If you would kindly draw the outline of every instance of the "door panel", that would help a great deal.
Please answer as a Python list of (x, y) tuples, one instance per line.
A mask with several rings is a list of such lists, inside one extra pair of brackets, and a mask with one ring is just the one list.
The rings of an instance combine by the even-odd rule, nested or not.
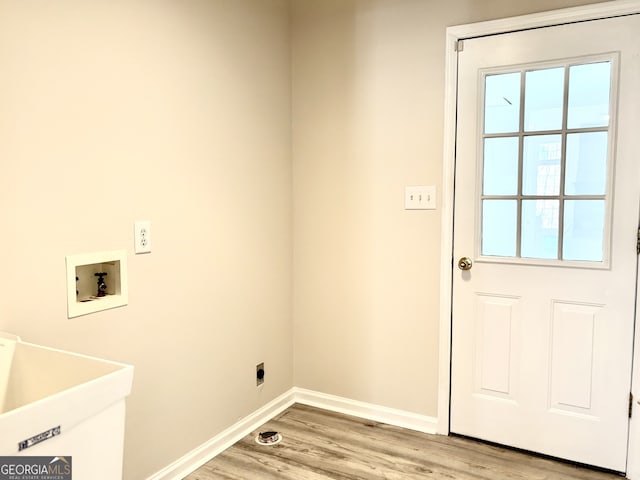
[(517, 358), (512, 354), (518, 350), (519, 333), (519, 299), (492, 295), (477, 295), (476, 300), (477, 309), (475, 313), (477, 338), (476, 339), (476, 391), (482, 394), (502, 398), (513, 398), (514, 394), (515, 379), (513, 375), (517, 370)]
[(640, 74), (640, 17), (636, 15), (466, 40), (459, 55), (458, 112), (454, 235), (454, 258), (472, 257), (471, 270), (455, 270), (453, 287), (451, 431), (604, 468), (625, 472), (637, 264), (635, 247), (640, 193), (638, 122), (640, 95), (636, 92)]
[(550, 372), (551, 376), (550, 395), (552, 408), (583, 414), (591, 409), (592, 405), (593, 373), (593, 366), (596, 361), (594, 346), (594, 339), (596, 320), (598, 314), (602, 307), (598, 306), (569, 304), (562, 302), (553, 302), (552, 327), (552, 333), (550, 341), (552, 346)]

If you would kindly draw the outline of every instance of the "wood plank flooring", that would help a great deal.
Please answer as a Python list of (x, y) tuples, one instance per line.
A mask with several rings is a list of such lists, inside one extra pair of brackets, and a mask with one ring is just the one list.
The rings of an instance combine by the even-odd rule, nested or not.
[[(457, 437), (430, 435), (331, 412), (303, 405), (296, 404), (189, 475), (183, 480), (374, 480), (378, 479), (395, 480), (440, 479), (447, 480), (621, 480), (620, 476), (591, 470)], [(283, 439), (278, 445), (262, 446), (254, 442), (258, 431), (275, 430), (282, 434)]]

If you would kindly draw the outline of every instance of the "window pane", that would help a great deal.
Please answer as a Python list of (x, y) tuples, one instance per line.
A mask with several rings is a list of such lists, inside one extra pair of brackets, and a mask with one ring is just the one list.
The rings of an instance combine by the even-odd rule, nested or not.
[(559, 200), (524, 200), (522, 206), (522, 225), (521, 256), (525, 258), (558, 259), (558, 238)]
[(520, 72), (487, 76), (485, 79), (485, 98), (484, 129), (485, 133), (502, 133), (515, 132), (519, 131), (520, 103), (520, 80), (521, 76)]
[(517, 204), (516, 200), (484, 200), (482, 211), (482, 255), (515, 257), (516, 253), (517, 221)]
[(601, 200), (569, 200), (565, 201), (564, 218), (563, 245), (563, 260), (603, 261), (603, 247), (605, 216), (605, 202)]
[(604, 195), (606, 191), (607, 169), (607, 152), (608, 132), (592, 132), (592, 133), (567, 134), (566, 170), (565, 175), (565, 194), (570, 195)]
[(526, 72), (525, 87), (525, 104), (524, 131), (531, 131), (556, 130), (562, 128), (564, 88), (564, 67), (539, 70)]
[(504, 137), (502, 138), (491, 138), (485, 139), (484, 147), (483, 174), (483, 191), (484, 195), (513, 195), (517, 194), (518, 182), (518, 151), (519, 141), (518, 137)]
[(561, 135), (525, 136), (523, 150), (523, 195), (559, 195), (559, 191), (561, 167)]
[(570, 66), (569, 89), (568, 128), (581, 128), (605, 126), (609, 125), (609, 105), (611, 82), (611, 66), (609, 62)]

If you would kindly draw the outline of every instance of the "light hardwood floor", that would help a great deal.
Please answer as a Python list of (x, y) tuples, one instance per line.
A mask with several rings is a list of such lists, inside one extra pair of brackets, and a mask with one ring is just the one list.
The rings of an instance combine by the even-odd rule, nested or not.
[[(462, 438), (426, 434), (296, 404), (185, 478), (185, 480), (372, 480), (376, 479), (401, 480), (434, 479), (461, 480), (621, 480), (621, 476), (599, 472)], [(258, 431), (275, 430), (282, 434), (283, 439), (278, 445), (262, 446), (254, 442)]]

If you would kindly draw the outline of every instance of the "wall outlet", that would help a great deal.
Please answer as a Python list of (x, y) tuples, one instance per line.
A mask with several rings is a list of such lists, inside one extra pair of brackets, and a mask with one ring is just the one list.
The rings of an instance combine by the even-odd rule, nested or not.
[(134, 249), (136, 254), (149, 253), (151, 252), (151, 232), (150, 221), (135, 221), (134, 226)]
[(264, 363), (263, 362), (257, 365), (256, 366), (256, 385), (259, 386), (263, 384), (265, 375)]

